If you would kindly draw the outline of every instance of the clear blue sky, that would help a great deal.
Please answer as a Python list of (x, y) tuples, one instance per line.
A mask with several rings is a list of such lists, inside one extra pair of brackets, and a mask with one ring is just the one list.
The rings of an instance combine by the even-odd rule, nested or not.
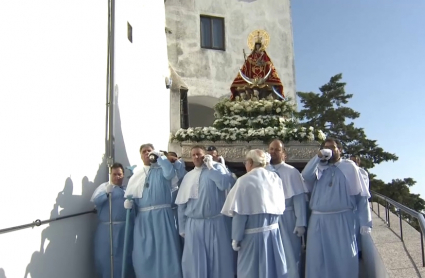
[(425, 139), (425, 0), (292, 0), (292, 13), (294, 40), (297, 91), (312, 91), (318, 93), (318, 88), (327, 82), (332, 75), (343, 73), (343, 82), (347, 83), (346, 92), (355, 95), (347, 105), (362, 114), (355, 122), (356, 126), (364, 128), (369, 139), (375, 139), (382, 148), (399, 156), (399, 160), (395, 162), (384, 162), (372, 169), (371, 172), (377, 174), (379, 178), (387, 182), (397, 178), (413, 177), (417, 182), (410, 192), (419, 193), (425, 200)]

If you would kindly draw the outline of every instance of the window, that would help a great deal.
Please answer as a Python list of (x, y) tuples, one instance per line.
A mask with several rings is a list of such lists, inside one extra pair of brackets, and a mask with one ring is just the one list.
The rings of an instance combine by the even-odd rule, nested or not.
[(180, 127), (184, 129), (187, 129), (189, 126), (189, 113), (187, 96), (188, 90), (180, 89)]
[(200, 20), (201, 30), (201, 47), (204, 48), (221, 50), (225, 50), (225, 35), (224, 18), (214, 17), (209, 16), (201, 15)]

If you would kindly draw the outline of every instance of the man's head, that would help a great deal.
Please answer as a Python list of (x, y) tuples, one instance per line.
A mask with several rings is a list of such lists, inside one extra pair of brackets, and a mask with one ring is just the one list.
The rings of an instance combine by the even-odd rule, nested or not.
[(325, 149), (330, 149), (332, 152), (332, 156), (329, 161), (330, 163), (334, 163), (340, 160), (342, 152), (342, 146), (341, 142), (337, 139), (332, 138), (328, 138), (323, 142), (321, 147)]
[(149, 158), (149, 153), (153, 151), (154, 150), (154, 146), (152, 144), (149, 143), (141, 145), (139, 152), (140, 151), (141, 158), (145, 166), (146, 165), (151, 165), (151, 162)]
[(210, 146), (206, 149), (206, 153), (212, 156), (214, 161), (218, 162), (219, 160), (218, 155), (219, 157), (218, 152), (215, 146)]
[(247, 153), (246, 158), (244, 163), (245, 165), (246, 171), (249, 172), (255, 168), (261, 167), (265, 167), (266, 165), (266, 156), (264, 151), (257, 149), (253, 149), (255, 150), (251, 150)]
[(352, 155), (350, 158), (350, 160), (351, 160), (356, 163), (357, 166), (360, 166), (361, 160), (359, 156)]
[(203, 160), (206, 153), (206, 151), (204, 147), (202, 146), (193, 146), (191, 150), (191, 157), (195, 167), (200, 167), (204, 164)]
[(178, 157), (176, 153), (174, 152), (167, 152), (167, 154), (166, 155), (168, 160), (172, 163), (174, 163), (177, 159), (178, 161)]
[(114, 163), (111, 168), (110, 180), (113, 185), (116, 185), (121, 186), (123, 181), (124, 175), (124, 168), (122, 164), (118, 163)]
[(177, 153), (175, 152), (170, 151), (169, 153), (168, 151), (168, 156), (172, 156), (173, 157), (178, 158)]
[(285, 154), (284, 149), (284, 145), (282, 141), (277, 139), (275, 139), (269, 144), (269, 148), (268, 151), (271, 157), (271, 164), (278, 164), (284, 161), (284, 156)]

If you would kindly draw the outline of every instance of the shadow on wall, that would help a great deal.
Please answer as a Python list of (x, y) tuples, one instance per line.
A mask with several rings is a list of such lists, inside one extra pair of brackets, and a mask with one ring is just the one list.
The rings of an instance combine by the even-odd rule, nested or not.
[(4, 269), (2, 268), (0, 268), (0, 278), (6, 278)]
[[(95, 214), (84, 215), (52, 222), (42, 231), (39, 251), (34, 252), (26, 269), (24, 278), (71, 278), (96, 277), (94, 266), (94, 236), (97, 224), (97, 219)], [(88, 177), (84, 177), (81, 182), (82, 188), (82, 195), (73, 195), (74, 183), (71, 178), (66, 178), (65, 182), (64, 189), (58, 193), (55, 203), (51, 212), (50, 219), (86, 211), (93, 209), (93, 203), (89, 202), (95, 189), (101, 184), (108, 181), (108, 169), (105, 157), (103, 157), (93, 182), (89, 181)], [(122, 163), (124, 167), (129, 164), (122, 133), (120, 117), (118, 108), (116, 109), (115, 118), (115, 134), (116, 138), (115, 145), (116, 161)], [(2, 275), (0, 270), (0, 278), (4, 278), (4, 270)]]
[(190, 127), (203, 127), (212, 126), (213, 123), (215, 119), (214, 116), (214, 109), (209, 107), (205, 106), (199, 104), (189, 103), (189, 121)]

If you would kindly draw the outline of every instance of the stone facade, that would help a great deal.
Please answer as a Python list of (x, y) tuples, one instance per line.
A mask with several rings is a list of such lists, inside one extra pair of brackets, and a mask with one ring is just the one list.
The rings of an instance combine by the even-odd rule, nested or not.
[[(200, 1), (190, 0), (169, 0), (165, 1), (167, 42), (169, 62), (175, 71), (188, 86), (190, 103), (212, 108), (221, 96), (230, 94), (230, 86), (244, 62), (243, 49), (247, 54), (251, 53), (247, 45), (248, 34), (257, 29), (264, 29), (270, 34), (270, 42), (267, 51), (273, 62), (284, 85), (285, 96), (295, 99), (295, 81), (292, 24), (291, 17), (290, 0), (204, 0)], [(225, 26), (225, 50), (214, 50), (201, 48), (200, 37), (200, 15), (216, 16), (224, 18)], [(195, 118), (198, 115), (190, 115)]]

